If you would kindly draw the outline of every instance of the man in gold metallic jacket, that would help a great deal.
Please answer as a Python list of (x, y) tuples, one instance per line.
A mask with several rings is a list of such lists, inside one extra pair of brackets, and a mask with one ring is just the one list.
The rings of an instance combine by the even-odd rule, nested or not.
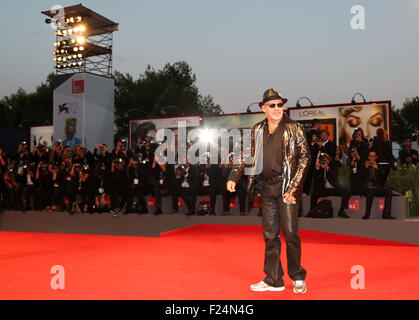
[(227, 189), (233, 193), (237, 182), (243, 174), (249, 175), (248, 190), (249, 196), (257, 195), (262, 197), (262, 208), (263, 234), (266, 246), (265, 253), (264, 271), (267, 277), (262, 281), (249, 287), (254, 291), (281, 291), (285, 290), (283, 278), (284, 273), (280, 259), (281, 243), (279, 237), (281, 226), (287, 246), (287, 256), (288, 274), (293, 281), (294, 287), (294, 293), (304, 294), (307, 289), (305, 282), (306, 272), (300, 263), (301, 257), (301, 243), (298, 231), (298, 209), (301, 199), (304, 182), (310, 163), (310, 154), (309, 147), (302, 125), (288, 118), (284, 111), (284, 104), (288, 101), (273, 89), (268, 89), (263, 96), (263, 101), (259, 103), (266, 115), (266, 119), (256, 124), (252, 129), (250, 145), (244, 147), (240, 165), (236, 164), (227, 182)]

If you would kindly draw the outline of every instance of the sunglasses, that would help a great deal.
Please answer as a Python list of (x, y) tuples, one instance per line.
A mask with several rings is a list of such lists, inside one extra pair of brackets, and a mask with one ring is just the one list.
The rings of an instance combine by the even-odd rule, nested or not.
[(284, 103), (279, 103), (277, 104), (271, 104), (267, 105), (272, 109), (275, 108), (276, 105), (278, 108), (282, 108), (284, 105)]

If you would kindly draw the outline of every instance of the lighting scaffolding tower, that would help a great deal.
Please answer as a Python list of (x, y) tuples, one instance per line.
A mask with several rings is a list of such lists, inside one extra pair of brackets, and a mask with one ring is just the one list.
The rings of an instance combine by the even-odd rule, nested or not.
[(54, 68), (57, 74), (64, 74), (81, 72), (85, 72), (107, 77), (112, 79), (112, 66), (113, 32), (118, 30), (118, 24), (85, 7), (81, 4), (67, 7), (58, 10), (42, 11), (43, 14), (49, 17), (44, 21), (54, 26), (56, 38), (53, 53)]

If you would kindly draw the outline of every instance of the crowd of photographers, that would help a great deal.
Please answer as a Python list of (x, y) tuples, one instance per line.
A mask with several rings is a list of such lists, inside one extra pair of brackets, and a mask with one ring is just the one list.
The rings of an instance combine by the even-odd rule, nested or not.
[[(334, 142), (329, 140), (329, 132), (325, 129), (321, 130), (321, 121), (315, 118), (312, 123), (312, 129), (308, 135), (312, 161), (304, 189), (305, 193), (311, 194), (311, 213), (317, 204), (319, 197), (332, 196), (341, 196), (341, 203), (338, 215), (343, 218), (350, 218), (345, 211), (348, 207), (349, 200), (352, 195), (361, 195), (366, 197), (366, 209), (363, 218), (367, 220), (370, 216), (374, 197), (385, 197), (383, 212), (383, 219), (395, 219), (391, 214), (391, 203), (393, 191), (385, 187), (387, 178), (391, 170), (397, 170), (397, 164), (392, 152), (392, 147), (384, 128), (378, 128), (373, 138), (367, 138), (361, 128), (355, 128), (351, 140), (348, 145), (337, 146)], [(408, 140), (399, 153), (400, 165), (416, 165), (418, 161), (418, 151), (412, 148), (412, 141)], [(345, 188), (338, 180), (338, 168), (345, 165), (350, 166), (350, 188)], [(417, 148), (419, 137), (418, 130), (413, 136)]]
[[(148, 213), (147, 197), (152, 196), (155, 201), (154, 214), (162, 214), (162, 198), (170, 195), (173, 213), (179, 212), (178, 199), (182, 199), (187, 208), (187, 214), (215, 214), (216, 195), (222, 195), (223, 213), (228, 214), (230, 207), (230, 198), (238, 196), (240, 215), (246, 215), (246, 176), (239, 181), (236, 193), (230, 194), (226, 189), (226, 183), (233, 165), (231, 153), (227, 164), (212, 164), (208, 161), (194, 165), (188, 164), (177, 166), (170, 164), (160, 164), (156, 161), (155, 152), (158, 145), (149, 137), (143, 139), (139, 138), (134, 148), (129, 150), (125, 138), (118, 141), (115, 150), (109, 150), (105, 144), (98, 144), (92, 153), (81, 145), (67, 146), (59, 139), (51, 150), (42, 145), (35, 147), (30, 151), (27, 142), (21, 142), (15, 155), (6, 155), (0, 147), (0, 209), (57, 211), (80, 212), (110, 212), (115, 215), (124, 213)], [(312, 161), (303, 191), (311, 196), (311, 210), (316, 206), (320, 197), (331, 196), (338, 196), (342, 198), (338, 217), (349, 218), (346, 212), (351, 195), (362, 195), (367, 198), (365, 219), (369, 218), (374, 196), (386, 197), (382, 218), (391, 219), (391, 202), (393, 191), (385, 188), (386, 181), (391, 169), (396, 170), (396, 160), (384, 129), (379, 127), (374, 138), (366, 138), (361, 128), (355, 129), (350, 144), (338, 147), (329, 138), (328, 130), (320, 130), (322, 121), (315, 119), (307, 136), (310, 146)], [(417, 143), (419, 132), (415, 132), (415, 147), (408, 140), (399, 154), (400, 165), (409, 164), (416, 165), (418, 161)], [(350, 189), (346, 189), (338, 180), (338, 171), (340, 166), (349, 166), (351, 170), (350, 177)], [(206, 203), (196, 203), (197, 197), (205, 194), (211, 200)], [(248, 199), (251, 208), (254, 199)]]
[[(134, 148), (129, 150), (125, 138), (118, 141), (115, 150), (109, 150), (105, 144), (98, 144), (92, 153), (81, 145), (65, 146), (61, 140), (57, 141), (51, 150), (41, 145), (30, 151), (27, 142), (21, 142), (15, 155), (6, 156), (0, 148), (0, 208), (19, 210), (67, 211), (71, 213), (80, 212), (110, 212), (115, 215), (123, 213), (148, 213), (147, 197), (152, 196), (155, 200), (154, 214), (162, 214), (162, 197), (171, 196), (173, 213), (179, 212), (178, 198), (182, 198), (189, 214), (215, 214), (216, 195), (221, 194), (223, 201), (223, 213), (228, 214), (230, 207), (230, 197), (238, 196), (241, 215), (245, 215), (246, 199), (246, 182), (243, 177), (235, 194), (231, 194), (226, 190), (225, 186), (233, 164), (231, 154), (229, 163), (217, 165), (206, 163), (194, 165), (187, 163), (176, 167), (172, 164), (160, 164), (156, 161), (155, 152), (158, 146), (152, 139), (148, 137), (144, 139), (139, 138)], [(210, 202), (196, 205), (196, 198), (201, 195), (208, 195)]]

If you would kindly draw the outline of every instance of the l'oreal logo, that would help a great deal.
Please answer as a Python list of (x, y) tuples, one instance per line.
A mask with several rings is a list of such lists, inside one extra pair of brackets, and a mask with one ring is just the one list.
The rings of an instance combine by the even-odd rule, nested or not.
[(311, 117), (320, 116), (324, 116), (326, 115), (326, 111), (324, 110), (306, 110), (302, 111), (299, 111), (299, 116), (302, 117)]

